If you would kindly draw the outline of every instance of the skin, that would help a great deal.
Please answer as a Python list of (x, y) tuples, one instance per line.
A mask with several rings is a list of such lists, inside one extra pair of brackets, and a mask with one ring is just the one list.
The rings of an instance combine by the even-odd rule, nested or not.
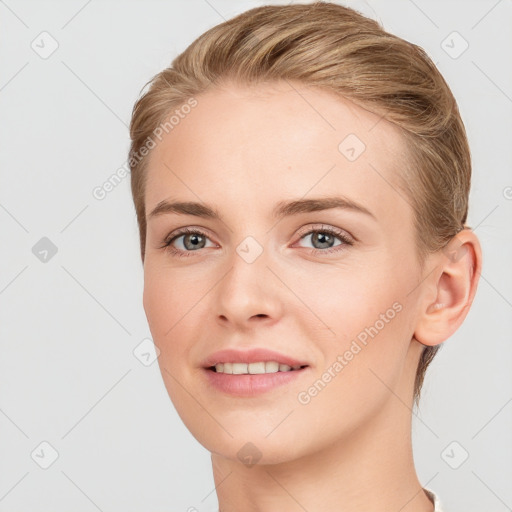
[[(248, 511), (368, 511), (432, 512), (433, 505), (423, 491), (414, 467), (411, 439), (411, 412), (414, 375), (423, 345), (436, 345), (447, 339), (463, 321), (475, 294), (481, 263), (481, 252), (477, 237), (467, 228), (454, 239), (458, 257), (448, 257), (446, 250), (430, 255), (422, 270), (414, 245), (413, 210), (398, 184), (400, 168), (406, 164), (405, 146), (398, 131), (388, 121), (328, 92), (296, 83), (281, 82), (243, 87), (228, 83), (197, 96), (198, 105), (150, 152), (145, 200), (147, 216), (161, 200), (204, 202), (217, 208), (222, 220), (170, 213), (148, 218), (144, 272), (144, 307), (155, 344), (160, 349), (159, 364), (168, 394), (187, 428), (210, 453), (221, 512)], [(266, 347), (308, 362), (311, 367), (292, 383), (254, 398), (228, 397), (207, 384), (200, 364), (205, 356), (224, 348)], [(365, 328), (372, 325), (397, 302), (402, 308), (307, 404), (300, 403), (297, 395), (311, 387)], [(342, 195), (372, 211), (374, 217), (344, 208), (291, 215), (276, 222), (270, 212), (279, 201)], [(190, 255), (180, 258), (161, 247), (168, 236), (182, 227), (199, 228), (207, 237), (199, 250), (179, 237), (172, 246)], [(353, 245), (347, 245), (335, 236), (331, 254), (308, 231), (332, 226), (353, 239)], [(367, 146), (357, 159), (350, 162), (337, 147), (352, 132)], [(264, 252), (250, 264), (235, 251), (248, 235), (254, 238)], [(243, 463), (238, 451), (259, 458), (254, 466)]]

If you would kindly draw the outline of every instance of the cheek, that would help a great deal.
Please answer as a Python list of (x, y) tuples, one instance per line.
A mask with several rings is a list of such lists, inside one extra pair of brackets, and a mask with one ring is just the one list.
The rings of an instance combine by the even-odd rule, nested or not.
[(148, 262), (145, 266), (143, 300), (144, 308), (153, 340), (159, 351), (158, 362), (162, 377), (171, 400), (177, 408), (182, 407), (183, 398), (180, 393), (181, 388), (177, 382), (185, 382), (184, 367), (183, 362), (187, 360), (189, 347), (186, 342), (193, 327), (188, 322), (187, 313), (190, 309), (188, 295), (188, 288), (177, 282), (172, 273), (153, 266)]
[[(193, 306), (194, 299), (192, 291), (194, 287), (185, 286), (175, 280), (172, 272), (154, 268), (149, 265), (145, 267), (144, 278), (143, 304), (149, 327), (155, 344), (160, 352), (158, 360), (163, 371), (163, 365), (174, 374), (177, 361), (183, 360), (187, 348), (184, 342), (187, 338), (184, 334), (187, 330), (189, 335), (191, 327), (186, 321), (188, 312)], [(163, 372), (164, 380), (168, 377)]]
[(322, 292), (320, 287), (307, 285), (311, 293), (310, 307), (329, 329), (323, 341), (319, 340), (324, 359), (323, 365), (337, 375), (345, 374), (344, 379), (337, 379), (337, 385), (357, 388), (361, 383), (374, 384), (377, 378), (370, 370), (372, 370), (385, 381), (396, 382), (404, 363), (412, 334), (411, 329), (411, 311), (409, 294), (412, 280), (406, 262), (402, 262), (400, 270), (389, 262), (383, 261), (378, 265), (359, 267), (351, 267), (350, 271), (339, 269), (326, 280), (330, 287)]
[(163, 265), (147, 261), (144, 268), (144, 279), (143, 302), (144, 308), (152, 333), (155, 337), (157, 342), (173, 336), (174, 332), (180, 328), (181, 321), (199, 299), (201, 295), (200, 284), (197, 280), (184, 279), (183, 274), (167, 268)]
[(144, 280), (143, 303), (150, 330), (155, 344), (160, 351), (158, 359), (162, 374), (170, 394), (177, 385), (175, 392), (179, 392), (179, 387), (168, 373), (176, 377), (183, 383), (191, 381), (195, 376), (191, 371), (191, 367), (196, 366), (199, 356), (193, 340), (204, 338), (205, 321), (208, 317), (209, 302), (207, 296), (214, 283), (199, 272), (186, 271), (182, 268), (171, 268), (160, 261), (148, 261), (144, 269)]
[(323, 311), (332, 310), (333, 315), (325, 320), (336, 332), (336, 340), (326, 340), (321, 344), (324, 357), (323, 364), (306, 384), (297, 398), (300, 405), (294, 420), (311, 425), (313, 417), (322, 424), (322, 443), (334, 440), (344, 432), (353, 432), (359, 426), (371, 421), (393, 396), (392, 390), (396, 391), (399, 387), (409, 344), (408, 310), (398, 291), (390, 287), (387, 291), (375, 294), (369, 299), (368, 295), (361, 293), (335, 300), (336, 309), (331, 304)]
[(372, 326), (376, 323), (379, 331), (385, 326), (387, 331), (392, 324), (397, 312), (404, 300), (402, 277), (394, 274), (385, 265), (374, 262), (370, 265), (352, 266), (348, 268), (333, 268), (319, 276), (309, 276), (305, 275), (301, 276), (299, 294), (307, 299), (307, 304), (312, 312), (323, 322), (324, 326), (329, 326), (331, 339), (335, 338), (341, 342), (355, 337), (366, 328)]
[(175, 304), (172, 294), (169, 292), (169, 288), (166, 277), (162, 274), (152, 270), (146, 263), (145, 270), (144, 280), (143, 303), (145, 312), (155, 343), (160, 344), (168, 330), (172, 327), (173, 319), (169, 316), (169, 312), (176, 311)]

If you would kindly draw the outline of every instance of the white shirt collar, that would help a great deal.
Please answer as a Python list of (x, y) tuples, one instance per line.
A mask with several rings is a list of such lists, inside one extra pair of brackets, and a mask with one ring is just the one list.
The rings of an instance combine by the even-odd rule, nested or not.
[(431, 501), (433, 502), (434, 506), (434, 512), (443, 512), (441, 508), (441, 503), (439, 498), (432, 490), (425, 488), (424, 489), (424, 490)]

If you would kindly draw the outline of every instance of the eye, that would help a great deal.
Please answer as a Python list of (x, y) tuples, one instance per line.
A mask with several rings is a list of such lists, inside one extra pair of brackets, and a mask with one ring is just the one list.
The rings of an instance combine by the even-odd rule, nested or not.
[[(205, 233), (197, 229), (184, 228), (176, 232), (171, 234), (164, 242), (160, 248), (165, 249), (171, 253), (179, 257), (184, 257), (191, 256), (194, 251), (205, 248), (208, 238)], [(183, 239), (178, 245), (182, 246), (179, 248), (175, 247), (174, 242), (181, 238)]]
[[(353, 239), (343, 231), (334, 227), (322, 225), (302, 233), (300, 237), (300, 241), (310, 238), (313, 248), (309, 252), (313, 254), (327, 254), (341, 251), (354, 244)], [(164, 249), (173, 255), (180, 257), (184, 257), (193, 256), (193, 253), (207, 247), (207, 242), (209, 239), (206, 233), (199, 229), (195, 228), (183, 228), (168, 236), (160, 247), (160, 249)], [(336, 239), (340, 242), (336, 244)], [(209, 247), (215, 246), (214, 244)]]
[[(348, 246), (352, 246), (354, 242), (346, 233), (336, 228), (321, 225), (319, 228), (314, 229), (310, 229), (306, 233), (301, 235), (300, 241), (310, 238), (313, 247), (312, 254), (322, 254), (336, 252), (343, 250)], [(337, 239), (341, 242), (337, 244), (335, 243), (336, 239)]]

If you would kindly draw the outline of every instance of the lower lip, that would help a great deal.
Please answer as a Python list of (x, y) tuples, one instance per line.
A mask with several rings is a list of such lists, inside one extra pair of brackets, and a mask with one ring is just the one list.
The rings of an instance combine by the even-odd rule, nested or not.
[(263, 374), (234, 374), (218, 373), (213, 370), (205, 368), (206, 376), (210, 384), (215, 388), (220, 391), (233, 396), (249, 397), (259, 395), (290, 383), (306, 373), (309, 367), (307, 367), (296, 370)]

